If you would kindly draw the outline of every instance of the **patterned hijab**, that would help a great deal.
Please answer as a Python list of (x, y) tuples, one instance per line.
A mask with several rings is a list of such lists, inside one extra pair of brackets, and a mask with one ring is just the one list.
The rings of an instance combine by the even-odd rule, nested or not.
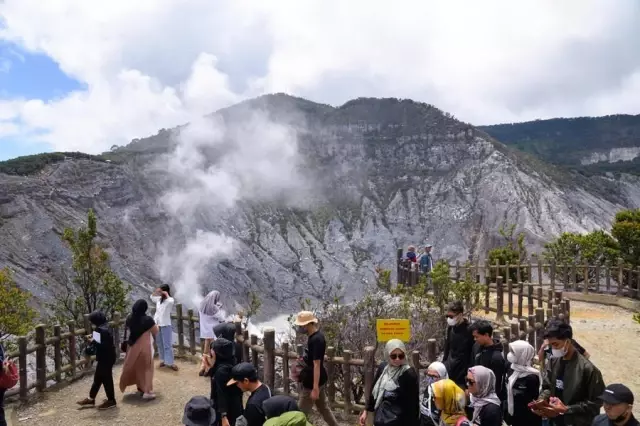
[(222, 306), (220, 299), (220, 291), (214, 290), (207, 294), (200, 304), (199, 310), (206, 315), (213, 316), (217, 314)]

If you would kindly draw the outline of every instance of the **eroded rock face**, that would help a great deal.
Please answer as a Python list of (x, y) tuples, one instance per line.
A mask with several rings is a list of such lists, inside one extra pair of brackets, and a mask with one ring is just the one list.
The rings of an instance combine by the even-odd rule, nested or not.
[[(375, 266), (393, 267), (396, 248), (428, 241), (434, 245), (434, 258), (466, 260), (469, 255), (480, 259), (498, 240), (497, 228), (504, 223), (515, 223), (528, 234), (531, 251), (535, 251), (545, 240), (563, 231), (580, 232), (608, 226), (617, 209), (640, 206), (640, 193), (634, 180), (592, 179), (580, 178), (511, 151), (469, 125), (461, 123), (430, 106), (409, 101), (360, 99), (335, 108), (275, 94), (221, 112), (229, 128), (240, 124), (247, 108), (266, 110), (271, 119), (289, 123), (297, 128), (302, 178), (313, 184), (293, 202), (242, 200), (232, 209), (221, 212), (199, 211), (191, 228), (222, 233), (237, 239), (233, 256), (204, 265), (200, 281), (206, 289), (218, 288), (226, 298), (244, 305), (248, 289), (257, 292), (263, 299), (263, 317), (297, 309), (300, 297), (325, 298), (333, 284), (343, 284), (347, 297), (357, 297), (365, 282), (373, 282)], [(163, 250), (181, 247), (191, 235), (157, 201), (172, 183), (172, 173), (160, 167), (172, 153), (172, 139), (164, 133), (139, 141), (116, 152), (123, 161), (110, 163), (76, 160), (51, 165), (38, 175), (23, 177), (0, 175), (0, 264), (15, 268), (18, 283), (44, 300), (52, 289), (42, 286), (44, 280), (54, 283), (64, 278), (59, 270), (69, 271), (70, 255), (59, 238), (63, 228), (83, 224), (88, 207), (96, 209), (101, 242), (111, 254), (113, 268), (125, 280), (134, 284), (136, 294), (144, 294), (159, 281)]]

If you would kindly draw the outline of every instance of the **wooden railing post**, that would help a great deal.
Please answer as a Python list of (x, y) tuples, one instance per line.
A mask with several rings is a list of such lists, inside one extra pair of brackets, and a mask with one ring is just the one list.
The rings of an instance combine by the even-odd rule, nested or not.
[(344, 377), (343, 385), (344, 407), (345, 418), (346, 417), (350, 416), (351, 412), (352, 403), (351, 386), (352, 382), (351, 375), (351, 367), (350, 363), (352, 354), (352, 352), (348, 350), (344, 350), (343, 379)]
[(555, 258), (550, 260), (550, 286), (552, 291), (555, 291), (556, 282), (556, 262)]
[(251, 335), (250, 337), (251, 351), (251, 360), (253, 364), (256, 371), (259, 371), (259, 356), (258, 351), (253, 348), (258, 342), (258, 337), (255, 335)]
[(376, 367), (375, 356), (375, 348), (371, 346), (367, 346), (364, 350), (364, 401), (365, 407), (371, 397)]
[(543, 288), (538, 286), (536, 291), (537, 293), (537, 299), (538, 299), (537, 303), (537, 307), (539, 308), (543, 308), (543, 302), (544, 304), (543, 297)]
[(184, 330), (183, 317), (182, 304), (176, 304), (177, 329), (178, 339), (178, 355), (183, 357), (184, 353)]
[(542, 287), (543, 283), (543, 261), (542, 256), (538, 253), (537, 255), (536, 253), (537, 263), (537, 267), (538, 283), (539, 287)]
[[(87, 344), (87, 336), (91, 336), (93, 331), (92, 325), (89, 319), (89, 314), (84, 314), (84, 328), (83, 339), (82, 343)], [(84, 368), (86, 370), (91, 369), (92, 366), (91, 357), (87, 355), (83, 352), (85, 361)]]
[(189, 343), (189, 348), (191, 356), (196, 354), (196, 345), (195, 324), (194, 313), (193, 309), (188, 309), (187, 313), (188, 317), (188, 321)]
[(114, 339), (114, 343), (116, 352), (116, 360), (119, 360), (121, 352), (120, 348), (121, 344), (121, 338), (120, 334), (121, 326), (121, 316), (120, 312), (114, 312), (113, 319), (112, 318), (113, 323), (112, 330)]
[(71, 378), (76, 378), (76, 362), (77, 358), (76, 349), (76, 344), (75, 323), (72, 319), (67, 323), (69, 335), (68, 340), (69, 350), (69, 354), (70, 372)]
[(37, 384), (36, 389), (40, 392), (44, 391), (46, 387), (46, 348), (45, 325), (40, 324), (35, 327), (36, 359), (36, 372)]
[(513, 319), (513, 280), (508, 278), (507, 283), (508, 304), (508, 316), (510, 320)]
[(523, 316), (524, 293), (524, 283), (519, 281), (518, 286), (518, 318), (522, 318)]
[(427, 346), (427, 360), (430, 364), (431, 363), (437, 360), (436, 348), (436, 339), (431, 338), (433, 339), (428, 339)]
[(245, 362), (250, 362), (250, 340), (249, 331), (245, 329), (244, 331), (243, 329), (242, 361)]
[(62, 355), (61, 346), (62, 348), (61, 326), (57, 323), (54, 327), (54, 334), (55, 340), (53, 344), (54, 350), (54, 366), (56, 375), (55, 379), (58, 383), (62, 381), (62, 371), (61, 373), (62, 365)]
[[(335, 364), (334, 360), (335, 354), (335, 349), (333, 346), (329, 346), (326, 351), (327, 359), (326, 367), (328, 379), (327, 382), (327, 394), (329, 402), (331, 403), (335, 402), (336, 387), (335, 386)], [(366, 366), (365, 368), (365, 381), (366, 379)], [(366, 397), (366, 391), (365, 394)]]
[(290, 387), (290, 383), (289, 360), (289, 343), (285, 341), (281, 345), (283, 353), (282, 364), (282, 374), (283, 390), (285, 395), (289, 395), (291, 390)]
[(18, 345), (19, 353), (18, 357), (19, 379), (19, 394), (22, 401), (26, 400), (28, 395), (27, 368), (27, 338), (21, 335), (18, 339)]
[(504, 310), (503, 299), (503, 277), (498, 275), (496, 281), (497, 301), (497, 305), (496, 322), (504, 322), (504, 315), (503, 308)]
[(528, 285), (527, 283), (527, 297), (528, 311), (528, 315), (533, 315), (534, 313), (533, 292), (533, 284), (529, 283)]
[(264, 334), (263, 342), (264, 348), (264, 376), (265, 382), (270, 389), (275, 389), (275, 329), (272, 327), (264, 327)]
[(490, 300), (490, 292), (491, 274), (490, 265), (488, 261), (489, 260), (485, 261), (485, 277), (484, 275), (485, 283), (485, 292), (484, 296), (485, 296), (484, 306), (485, 314), (489, 314)]
[(565, 316), (567, 324), (570, 324), (570, 320), (571, 316), (570, 311), (571, 311), (570, 304), (570, 299), (565, 299), (563, 300), (565, 303)]
[(415, 370), (417, 374), (417, 381), (418, 387), (420, 384), (420, 352), (416, 350), (412, 352), (412, 355), (411, 364)]
[(618, 261), (618, 279), (617, 296), (621, 297), (623, 293), (624, 281), (624, 266), (622, 258), (618, 258), (617, 263)]

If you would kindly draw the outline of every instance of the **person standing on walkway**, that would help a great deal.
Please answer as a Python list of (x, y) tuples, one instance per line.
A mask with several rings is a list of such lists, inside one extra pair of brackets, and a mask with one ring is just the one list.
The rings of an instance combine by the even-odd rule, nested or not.
[(243, 414), (235, 421), (235, 426), (262, 426), (266, 420), (266, 416), (263, 405), (263, 402), (267, 400), (272, 396), (270, 388), (258, 379), (257, 372), (254, 366), (250, 363), (244, 362), (233, 367), (231, 371), (231, 378), (226, 386), (236, 385), (242, 392), (250, 392)]
[(507, 355), (507, 360), (510, 364), (510, 368), (506, 386), (507, 400), (506, 424), (514, 426), (541, 426), (542, 422), (541, 418), (537, 416), (529, 409), (528, 404), (538, 399), (540, 393), (541, 381), (540, 371), (532, 365), (535, 354), (535, 349), (527, 342), (523, 340), (517, 340), (509, 344), (509, 351)]
[(470, 362), (474, 343), (474, 339), (467, 320), (464, 316), (464, 310), (462, 302), (455, 301), (450, 304), (446, 315), (447, 327), (444, 349), (443, 362), (445, 365), (450, 378), (462, 389), (466, 389), (466, 377)]
[(612, 384), (607, 386), (602, 394), (599, 398), (603, 402), (605, 413), (597, 416), (593, 421), (592, 426), (640, 426), (640, 422), (634, 418), (632, 411), (634, 400), (634, 396), (629, 388), (622, 384)]
[(77, 402), (82, 407), (91, 407), (95, 406), (95, 399), (101, 386), (104, 386), (104, 390), (107, 398), (102, 404), (97, 407), (100, 411), (116, 407), (113, 377), (112, 370), (116, 360), (116, 353), (113, 336), (110, 329), (106, 316), (100, 311), (94, 311), (89, 316), (90, 322), (95, 326), (95, 330), (98, 334), (99, 340), (92, 338), (91, 344), (95, 347), (95, 351), (97, 364), (95, 370), (93, 383), (88, 398)]
[(469, 368), (466, 381), (469, 393), (471, 397), (471, 404), (473, 412), (471, 421), (473, 425), (490, 426), (502, 426), (503, 419), (501, 402), (495, 392), (495, 385), (496, 381), (495, 376), (492, 370), (483, 366), (480, 365)]
[(312, 312), (306, 311), (302, 311), (297, 314), (295, 322), (299, 332), (308, 336), (308, 340), (306, 352), (304, 359), (305, 365), (300, 374), (300, 395), (299, 406), (301, 411), (305, 413), (308, 417), (314, 404), (322, 416), (325, 422), (330, 426), (339, 426), (330, 408), (325, 387), (328, 377), (324, 365), (324, 360), (326, 349), (326, 342), (324, 334), (318, 329), (318, 320)]
[[(199, 309), (199, 318), (200, 338), (205, 340), (204, 345), (205, 348), (210, 348), (212, 341), (217, 337), (214, 332), (214, 328), (225, 320), (224, 313), (222, 310), (222, 304), (220, 301), (220, 291), (214, 290), (207, 294), (200, 304)], [(203, 376), (206, 370), (211, 367), (211, 361), (207, 354), (203, 354), (199, 375)]]
[(572, 342), (573, 335), (571, 326), (561, 321), (550, 321), (546, 331), (545, 336), (552, 348), (552, 358), (548, 361), (543, 380), (541, 399), (548, 401), (548, 405), (538, 408), (533, 412), (541, 417), (549, 418), (554, 426), (591, 426), (594, 418), (599, 414), (602, 401), (597, 398), (606, 390), (601, 373), (598, 368), (578, 352)]
[(236, 386), (227, 386), (227, 384), (232, 378), (232, 369), (235, 364), (233, 343), (222, 337), (220, 337), (211, 343), (210, 347), (212, 352), (213, 367), (209, 370), (208, 374), (211, 378), (211, 386), (210, 397), (214, 404), (215, 410), (221, 426), (233, 426), (243, 411), (242, 391)]
[(369, 412), (373, 414), (375, 426), (417, 426), (419, 422), (419, 410), (418, 406), (419, 394), (418, 376), (414, 368), (409, 365), (406, 353), (406, 347), (400, 339), (392, 339), (385, 344), (385, 361), (379, 367), (375, 376), (372, 393), (366, 404), (366, 409), (362, 413), (359, 420), (360, 426), (365, 426)]
[(492, 370), (496, 378), (495, 389), (496, 393), (501, 401), (506, 400), (506, 390), (504, 385), (506, 377), (506, 361), (503, 354), (503, 346), (499, 339), (493, 339), (493, 328), (490, 322), (485, 320), (479, 320), (472, 324), (469, 328), (475, 341), (472, 351), (471, 366), (481, 365)]
[(121, 392), (124, 392), (127, 386), (136, 385), (137, 389), (137, 394), (142, 396), (144, 400), (152, 400), (156, 397), (153, 391), (153, 375), (154, 371), (153, 364), (154, 353), (153, 348), (153, 337), (159, 333), (159, 329), (155, 323), (153, 318), (146, 314), (148, 307), (146, 300), (140, 299), (133, 304), (132, 311), (126, 321), (126, 326), (129, 330), (129, 337), (127, 341), (126, 354), (123, 366), (119, 385)]
[(165, 284), (160, 287), (152, 294), (150, 298), (156, 305), (156, 310), (154, 319), (159, 328), (159, 332), (156, 336), (156, 344), (158, 348), (158, 354), (161, 362), (158, 367), (164, 367), (166, 366), (178, 372), (178, 368), (174, 362), (174, 358), (172, 341), (173, 335), (171, 316), (172, 310), (176, 300), (170, 295), (170, 286)]

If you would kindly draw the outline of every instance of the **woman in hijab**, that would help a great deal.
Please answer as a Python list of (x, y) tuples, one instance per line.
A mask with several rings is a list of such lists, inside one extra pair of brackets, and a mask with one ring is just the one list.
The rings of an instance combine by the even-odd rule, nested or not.
[(464, 392), (453, 380), (447, 379), (442, 379), (432, 385), (435, 405), (439, 411), (439, 422), (435, 424), (438, 426), (471, 426), (471, 424), (465, 416), (465, 411), (466, 397)]
[(495, 387), (496, 379), (493, 371), (483, 366), (474, 366), (468, 370), (466, 381), (467, 387), (471, 397), (471, 405), (473, 408), (473, 415), (471, 420), (474, 425), (489, 426), (502, 426), (502, 414), (501, 403), (495, 392)]
[(414, 368), (409, 366), (404, 343), (396, 338), (388, 341), (385, 347), (386, 362), (382, 363), (376, 374), (373, 389), (365, 410), (359, 418), (361, 426), (365, 424), (369, 413), (374, 413), (374, 426), (394, 426), (398, 425), (409, 426), (415, 426), (419, 424), (419, 415), (418, 404), (419, 396), (418, 377)]
[(129, 330), (128, 345), (125, 358), (119, 385), (122, 393), (128, 386), (137, 385), (138, 394), (142, 394), (142, 399), (149, 400), (155, 399), (155, 395), (153, 391), (153, 374), (154, 370), (153, 361), (154, 354), (153, 347), (153, 339), (160, 331), (153, 318), (146, 314), (148, 307), (146, 300), (140, 299), (134, 303), (132, 310), (126, 321), (126, 326)]
[(216, 411), (217, 418), (220, 418), (220, 426), (232, 426), (236, 423), (236, 419), (242, 414), (243, 410), (242, 399), (243, 393), (238, 386), (227, 386), (228, 382), (232, 379), (231, 372), (235, 363), (233, 342), (221, 337), (213, 341), (210, 347), (212, 358), (214, 364), (207, 374), (211, 377), (211, 386), (210, 397), (214, 404)]
[(541, 380), (540, 372), (531, 365), (535, 354), (535, 349), (527, 342), (520, 339), (509, 344), (509, 352), (506, 359), (510, 362), (510, 372), (507, 383), (507, 404), (506, 423), (515, 426), (540, 426), (542, 423), (542, 418), (533, 413), (528, 407), (529, 402), (537, 400), (540, 392)]
[[(215, 290), (207, 294), (200, 304), (199, 309), (200, 338), (205, 340), (204, 345), (205, 348), (209, 348), (212, 341), (217, 337), (214, 333), (214, 328), (219, 324), (225, 320), (224, 313), (221, 308), (220, 295), (219, 291)], [(211, 358), (207, 354), (203, 354), (199, 375), (203, 376), (208, 369), (212, 366)]]
[(449, 378), (445, 365), (440, 362), (433, 362), (428, 366), (426, 374), (427, 378), (427, 384), (420, 406), (420, 426), (439, 426), (440, 411), (436, 406), (434, 402), (433, 386), (436, 382)]

